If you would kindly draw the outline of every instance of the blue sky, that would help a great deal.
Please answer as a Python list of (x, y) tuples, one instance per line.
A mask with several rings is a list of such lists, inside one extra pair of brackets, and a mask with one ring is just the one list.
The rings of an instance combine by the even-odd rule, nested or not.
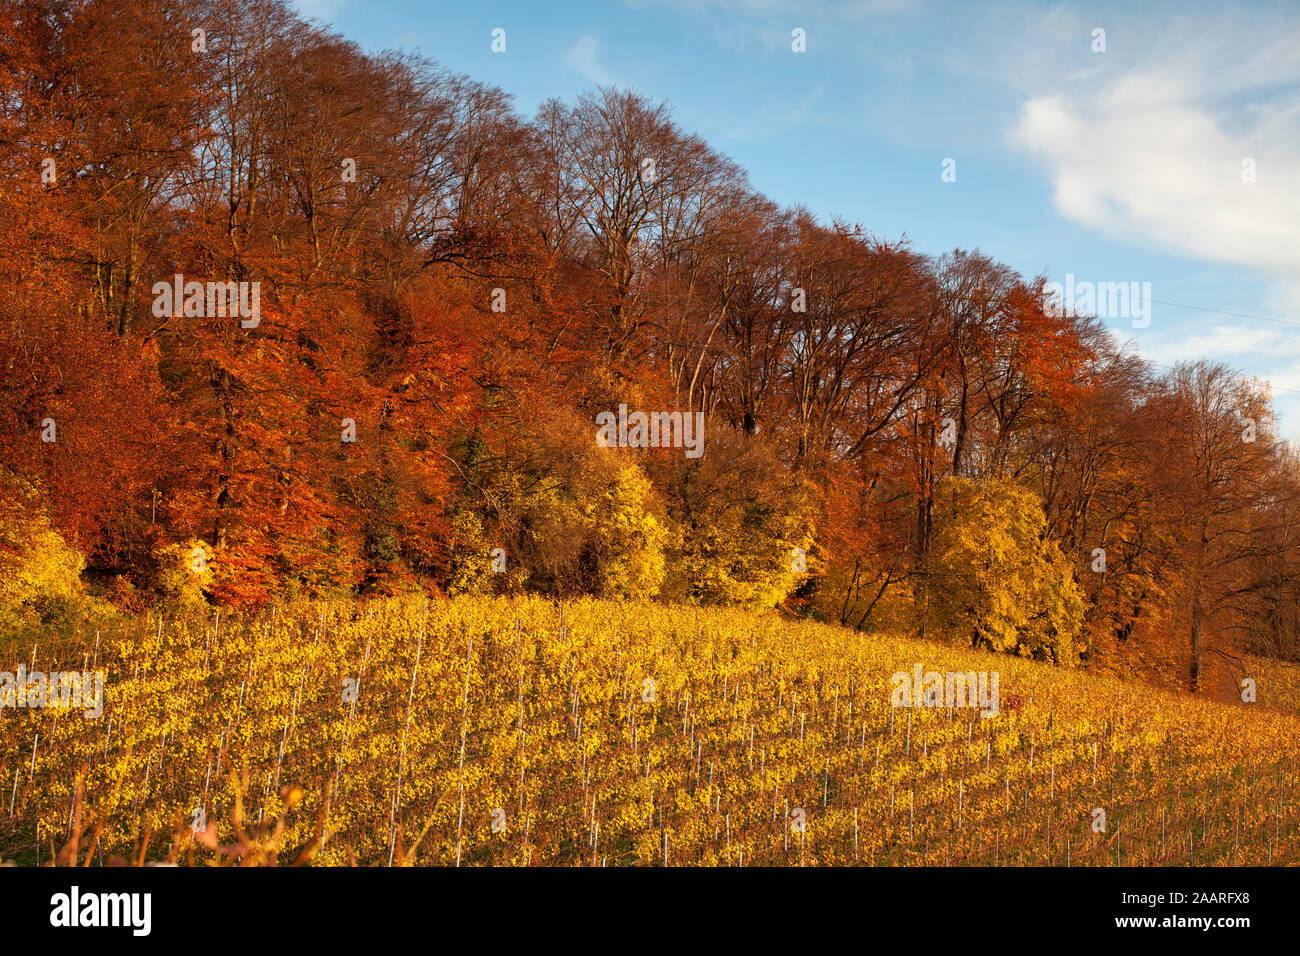
[[(921, 253), (978, 248), (1022, 272), (1061, 282), (1150, 282), (1150, 326), (1136, 329), (1126, 316), (1107, 321), (1144, 356), (1163, 364), (1207, 355), (1272, 383), (1282, 437), (1300, 440), (1300, 3), (944, 3), (927, 0), (605, 0), (601, 2), (430, 2), (426, 0), (297, 0), (297, 7), (368, 49), (407, 49), (507, 91), (525, 116), (550, 97), (569, 98), (600, 85), (629, 87), (671, 104), (676, 121), (748, 169), (753, 186), (781, 204), (803, 204), (824, 220), (838, 217), (888, 239), (906, 236)], [(506, 53), (491, 52), (492, 29), (506, 30)], [(792, 51), (791, 30), (805, 30), (806, 53)], [(956, 180), (942, 181), (943, 160), (955, 160)]]

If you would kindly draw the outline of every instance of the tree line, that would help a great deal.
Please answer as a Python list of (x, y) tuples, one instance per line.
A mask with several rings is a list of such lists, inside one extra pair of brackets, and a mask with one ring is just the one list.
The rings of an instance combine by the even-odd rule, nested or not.
[[(1096, 661), (1205, 689), (1209, 665), (1249, 653), (1294, 659), (1300, 649), (1300, 475), (1294, 450), (1273, 433), (1268, 387), (1211, 360), (1157, 368), (1092, 316), (1044, 308), (1044, 277), (1025, 277), (977, 250), (934, 255), (763, 197), (735, 163), (674, 123), (668, 106), (629, 90), (601, 89), (520, 116), (506, 93), (408, 53), (368, 53), (272, 0), (0, 0), (0, 438), (0, 624), (43, 627), (94, 599), (129, 610), (196, 603), (248, 608), (320, 593), (492, 592), (593, 593), (787, 610), (868, 630), (903, 630), (1068, 664)], [(705, 452), (599, 447), (594, 421), (619, 407), (705, 416)], [(183, 281), (257, 284), (260, 321), (156, 308), (156, 285)]]

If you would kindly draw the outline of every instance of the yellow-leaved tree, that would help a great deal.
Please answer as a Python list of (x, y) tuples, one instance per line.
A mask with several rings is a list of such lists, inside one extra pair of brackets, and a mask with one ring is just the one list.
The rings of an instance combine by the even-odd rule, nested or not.
[(630, 599), (650, 599), (658, 594), (666, 573), (664, 548), (669, 533), (650, 505), (654, 494), (651, 483), (634, 461), (624, 461), (618, 465), (613, 481), (598, 499), (586, 505), (584, 512), (588, 546), (599, 576), (598, 592)]
[(102, 605), (85, 594), (80, 580), (86, 559), (50, 525), (37, 491), (6, 472), (0, 472), (0, 637), (31, 628), (61, 628), (102, 610)]
[(205, 609), (208, 603), (204, 592), (212, 586), (215, 553), (208, 543), (196, 538), (192, 538), (182, 542), (175, 542), (159, 548), (157, 554), (159, 569), (157, 575), (157, 588), (166, 603), (172, 608), (182, 611), (192, 611)]
[(969, 479), (949, 477), (940, 484), (930, 571), (931, 589), (927, 623), (942, 635), (968, 641), (974, 646), (1067, 664), (1077, 663), (1085, 603), (1068, 561), (1055, 542), (1044, 537), (1046, 521), (1040, 500), (1034, 492), (1004, 479)]
[(459, 466), (472, 483), (472, 491), (457, 502), (450, 519), (450, 594), (530, 589), (555, 595), (592, 594), (644, 600), (657, 596), (666, 573), (665, 550), (669, 534), (653, 485), (639, 465), (636, 451), (597, 447), (591, 425), (579, 417), (557, 412), (535, 421), (523, 422), (493, 449), (484, 442), (466, 443)]
[(812, 548), (815, 540), (815, 492), (806, 482), (788, 473), (761, 443), (722, 428), (709, 434), (708, 451), (701, 460), (687, 463), (677, 475), (673, 494), (675, 533), (666, 592), (670, 598), (696, 603), (730, 605), (758, 611), (770, 610), (782, 604), (817, 570)]

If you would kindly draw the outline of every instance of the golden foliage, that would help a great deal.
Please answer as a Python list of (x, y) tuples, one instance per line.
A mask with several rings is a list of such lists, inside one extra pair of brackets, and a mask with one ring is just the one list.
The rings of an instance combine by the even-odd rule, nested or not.
[[(71, 708), (6, 710), (0, 717), (0, 857), (49, 862), (86, 818), (97, 822), (79, 838), (82, 863), (119, 859), (270, 864), (274, 858), (372, 865), (867, 864), (1272, 864), (1300, 862), (1295, 745), (1300, 719), (1257, 705), (1226, 706), (1010, 657), (736, 612), (585, 599), (560, 605), (540, 599), (466, 598), (449, 601), (391, 598), (369, 604), (315, 603), (253, 619), (139, 620), (120, 635), (8, 648), (0, 667), (104, 669), (108, 672), (106, 712), (94, 721)], [(891, 708), (890, 676), (915, 666), (1000, 672), (1001, 712), (988, 720), (965, 708)], [(1092, 809), (1106, 809), (1107, 831), (1092, 832)], [(152, 834), (173, 834), (172, 845), (151, 847)], [(87, 810), (74, 795), (84, 784)]]

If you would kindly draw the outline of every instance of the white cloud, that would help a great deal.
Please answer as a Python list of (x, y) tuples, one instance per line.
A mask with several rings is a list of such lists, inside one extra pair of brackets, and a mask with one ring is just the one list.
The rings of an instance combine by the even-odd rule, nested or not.
[(344, 4), (345, 0), (292, 0), (294, 7), (304, 16), (326, 22), (332, 21)]
[[(1054, 185), (1056, 206), (1066, 217), (1114, 236), (1140, 241), (1204, 260), (1241, 265), (1300, 279), (1300, 127), (1270, 137), (1260, 128), (1265, 124), (1238, 113), (1233, 119), (1240, 128), (1230, 133), (1228, 119), (1215, 113), (1208, 104), (1191, 99), (1174, 76), (1147, 73), (1126, 75), (1093, 96), (1044, 95), (1026, 102), (1012, 140), (1047, 163)], [(1254, 162), (1255, 182), (1242, 181), (1244, 160)]]
[(714, 19), (714, 33), (720, 49), (736, 51), (754, 46), (768, 53), (790, 52), (791, 30), (798, 27), (806, 31), (807, 51), (811, 54), (824, 52), (829, 46), (831, 38), (841, 36), (846, 27), (857, 26), (868, 20), (916, 12), (922, 5), (922, 0), (805, 0), (794, 5), (787, 0), (623, 0), (624, 4), (635, 9), (645, 9), (665, 6), (682, 8), (695, 15), (726, 16), (726, 20)]
[(1250, 368), (1250, 373), (1271, 384), (1274, 409), (1282, 437), (1300, 444), (1300, 374), (1297, 369), (1300, 358), (1300, 327), (1223, 317), (1208, 324), (1199, 323), (1182, 327), (1181, 332), (1169, 312), (1164, 312), (1161, 324), (1166, 326), (1164, 333), (1133, 342), (1143, 357), (1165, 368), (1183, 361), (1193, 362), (1202, 359), (1220, 362), (1232, 368)]
[[(1257, 323), (1224, 321), (1207, 327), (1202, 325), (1189, 334), (1165, 336), (1159, 340), (1142, 344), (1142, 353), (1153, 361), (1166, 365), (1206, 358), (1237, 366), (1241, 358), (1267, 355), (1277, 363), (1300, 359), (1300, 328), (1281, 325), (1262, 327)], [(1300, 389), (1300, 375), (1294, 375), (1291, 383), (1278, 378), (1279, 384)]]
[[(1198, 21), (1181, 28), (1176, 43), (1166, 30), (1157, 43), (1136, 26), (1110, 30), (1110, 52), (1094, 56), (1107, 70), (1075, 73), (1076, 80), (1057, 85), (1045, 78), (1024, 103), (1009, 140), (1044, 164), (1053, 185), (1055, 205), (1064, 216), (1105, 234), (1206, 261), (1246, 266), (1288, 284), (1300, 282), (1300, 56), (1300, 23), (1266, 23), (1260, 19), (1235, 23)], [(1133, 43), (1136, 37), (1151, 45), (1142, 57), (1117, 58), (1116, 43)], [(1256, 181), (1243, 181), (1243, 161), (1253, 160)]]
[(787, 0), (627, 0), (629, 7), (645, 7), (667, 3), (701, 11), (714, 9), (736, 15), (763, 18), (771, 21), (790, 22), (790, 26), (799, 26), (799, 21), (854, 20), (878, 15), (899, 13), (917, 9), (920, 0), (806, 0), (799, 4), (792, 4)]
[(1295, 281), (1275, 283), (1271, 288), (1265, 302), (1265, 306), (1273, 314), (1280, 316), (1288, 316), (1300, 321), (1300, 280)]
[(779, 101), (767, 101), (748, 114), (736, 117), (734, 122), (726, 131), (725, 135), (730, 138), (759, 141), (790, 134), (795, 128), (813, 122), (813, 110), (826, 93), (826, 85), (821, 83), (808, 93), (794, 99), (784, 98)]
[(599, 61), (599, 36), (592, 34), (586, 34), (579, 38), (575, 44), (566, 52), (564, 60), (566, 67), (578, 73), (585, 79), (600, 86), (615, 86), (620, 85), (616, 76)]
[[(1264, 281), (1263, 308), (1242, 311), (1300, 321), (1300, 56), (1300, 19), (1293, 14), (1183, 15), (1143, 20), (1103, 13), (1085, 20), (1077, 13), (1058, 9), (1029, 24), (1045, 41), (1002, 64), (1006, 84), (1020, 92), (1022, 108), (1008, 135), (1009, 142), (1044, 166), (1052, 186), (1055, 207), (1065, 217), (1106, 236), (1203, 262), (1241, 267)], [(1141, 336), (1141, 353), (1162, 365), (1205, 357), (1260, 374), (1276, 384), (1275, 405), (1289, 431), (1300, 439), (1300, 372), (1300, 326), (1249, 319), (1202, 318), (1157, 307), (1163, 331)], [(1096, 18), (1108, 27), (1108, 53), (1092, 54), (1084, 42)], [(1254, 160), (1255, 182), (1242, 181), (1245, 159)], [(1166, 298), (1188, 302), (1170, 289)]]

